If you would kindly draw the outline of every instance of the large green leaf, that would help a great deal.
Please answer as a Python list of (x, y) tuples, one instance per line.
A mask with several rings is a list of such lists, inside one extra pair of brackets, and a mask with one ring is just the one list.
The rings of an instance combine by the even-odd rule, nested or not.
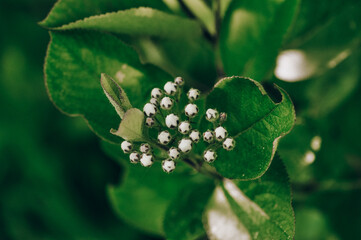
[(171, 79), (169, 75), (153, 66), (141, 64), (135, 51), (131, 48), (122, 43), (119, 39), (110, 35), (95, 32), (77, 31), (67, 31), (65, 32), (52, 32), (51, 35), (52, 40), (49, 46), (45, 66), (46, 82), (49, 94), (52, 100), (62, 111), (71, 115), (82, 116), (86, 119), (92, 129), (101, 137), (110, 141), (119, 142), (121, 139), (113, 135), (109, 132), (111, 128), (116, 128), (120, 120), (116, 113), (103, 92), (100, 82), (101, 73), (106, 73), (115, 79), (120, 86), (124, 89), (133, 107), (142, 108), (145, 101), (153, 87), (158, 86)]
[(121, 34), (126, 34), (136, 36), (150, 36), (162, 38), (179, 38), (196, 37), (201, 35), (201, 30), (200, 26), (196, 21), (174, 15), (168, 14), (161, 11), (150, 8), (141, 7), (141, 8), (130, 9), (101, 15), (93, 16), (56, 28), (58, 30), (81, 29), (95, 30), (104, 31)]
[(209, 95), (207, 99), (207, 108), (215, 108), (228, 114), (228, 119), (224, 125), (228, 132), (236, 140), (236, 146), (232, 151), (220, 150), (218, 158), (213, 164), (219, 173), (228, 178), (243, 179), (253, 179), (261, 176), (268, 168), (276, 150), (279, 138), (283, 136), (289, 132), (293, 126), (295, 118), (295, 114), (292, 101), (284, 90), (276, 86), (275, 92), (281, 96), (281, 101), (277, 104), (269, 97), (262, 85), (257, 82), (250, 79), (238, 77), (225, 78), (218, 82), (213, 90)]
[(291, 24), (298, 5), (298, 0), (283, 0), (279, 1), (269, 0), (254, 0), (252, 1), (233, 1), (228, 9), (222, 24), (220, 39), (220, 45), (221, 55), (223, 62), (224, 69), (227, 75), (238, 75), (250, 77), (261, 81), (274, 65), (274, 61), (280, 48), (285, 34)]
[(211, 181), (207, 181), (200, 184), (195, 184), (181, 191), (171, 204), (169, 206), (166, 213), (164, 221), (164, 230), (168, 239), (175, 240), (186, 240), (199, 239), (206, 234), (202, 222), (202, 214), (207, 203), (210, 197), (214, 190), (214, 183)]
[(114, 0), (58, 0), (46, 18), (39, 24), (43, 26), (51, 28), (57, 27), (94, 15), (104, 14), (103, 13), (116, 11), (130, 8), (141, 7), (149, 7), (154, 8), (165, 11), (169, 11), (167, 7), (162, 1), (157, 1), (139, 0), (135, 1), (131, 0), (124, 0), (120, 1)]
[[(127, 222), (147, 232), (159, 235), (164, 235), (163, 226), (164, 216), (168, 207), (185, 185), (189, 184), (193, 178), (187, 177), (179, 171), (176, 171), (170, 175), (163, 172), (161, 166), (160, 162), (155, 162), (151, 168), (145, 168), (139, 165), (131, 165), (128, 160), (126, 164), (123, 159), (122, 162), (126, 169), (122, 181), (119, 186), (109, 186), (108, 191), (111, 203), (119, 216)], [(120, 159), (125, 157), (118, 145), (114, 145), (109, 143), (103, 142), (103, 146), (106, 152), (116, 159)]]
[(206, 208), (203, 219), (208, 235), (210, 239), (221, 240), (256, 239), (268, 240), (269, 239), (292, 239), (294, 235), (294, 214), (291, 205), (291, 193), (287, 174), (284, 166), (278, 157), (273, 163), (269, 171), (259, 179), (251, 181), (241, 181), (237, 182), (226, 179), (223, 181), (222, 186), (217, 187), (213, 195)]

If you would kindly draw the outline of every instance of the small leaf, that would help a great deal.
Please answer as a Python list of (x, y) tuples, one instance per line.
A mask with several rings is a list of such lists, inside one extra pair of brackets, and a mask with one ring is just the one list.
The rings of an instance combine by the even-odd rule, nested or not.
[(101, 76), (101, 84), (104, 91), (109, 100), (114, 107), (121, 119), (124, 115), (126, 111), (132, 107), (126, 94), (119, 84), (112, 78), (106, 74), (102, 73)]
[(220, 44), (220, 51), (225, 71), (228, 76), (236, 75), (247, 76), (261, 81), (274, 65), (274, 61), (281, 46), (284, 36), (292, 22), (294, 16), (298, 5), (299, 0), (283, 0), (279, 1), (269, 0), (253, 0), (251, 1), (233, 1), (229, 7), (221, 27)]
[(196, 37), (201, 35), (201, 30), (200, 26), (196, 21), (174, 15), (168, 14), (161, 11), (150, 8), (140, 7), (142, 8), (131, 9), (94, 16), (80, 20), (54, 29), (60, 30), (79, 29), (97, 30), (130, 35), (135, 36), (152, 36), (160, 38), (181, 38)]
[(287, 174), (281, 161), (278, 157), (272, 165), (267, 173), (259, 179), (251, 181), (233, 181), (226, 179), (223, 181), (222, 186), (218, 186), (206, 208), (203, 217), (204, 224), (210, 239), (221, 240), (256, 239), (292, 239), (294, 235), (294, 214), (291, 205), (291, 193)]
[(169, 11), (168, 7), (161, 1), (138, 0), (136, 1), (130, 0), (132, 1), (104, 0), (58, 0), (46, 18), (39, 25), (50, 28), (58, 27), (83, 18), (108, 12), (111, 12), (130, 8), (141, 7), (149, 7), (157, 9), (164, 11)]
[(213, 163), (217, 171), (225, 177), (239, 179), (253, 179), (262, 176), (269, 166), (276, 150), (279, 138), (283, 136), (289, 132), (293, 126), (295, 119), (295, 114), (292, 101), (284, 90), (276, 86), (275, 92), (281, 96), (281, 102), (277, 103), (273, 102), (264, 89), (261, 84), (253, 80), (239, 77), (232, 77), (223, 79), (216, 84), (214, 89), (209, 95), (207, 99), (207, 108), (214, 108), (221, 112), (227, 112), (228, 118), (224, 125), (231, 137), (235, 138), (236, 146), (231, 152), (220, 148), (218, 159)]
[(214, 190), (214, 184), (209, 181), (199, 184), (195, 184), (192, 186), (186, 188), (178, 194), (173, 201), (169, 206), (166, 213), (164, 221), (164, 230), (168, 239), (177, 240), (186, 240), (199, 239), (206, 234), (202, 222), (202, 214), (207, 203), (211, 195)]
[(119, 126), (118, 130), (111, 129), (111, 133), (120, 137), (128, 141), (133, 141), (135, 142), (144, 141), (143, 129), (144, 127), (144, 116), (143, 112), (136, 108), (131, 108), (125, 113), (124, 117)]

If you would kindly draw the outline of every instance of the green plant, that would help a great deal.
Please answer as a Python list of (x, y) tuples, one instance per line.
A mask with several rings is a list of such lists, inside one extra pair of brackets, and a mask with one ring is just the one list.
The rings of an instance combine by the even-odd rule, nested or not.
[[(49, 96), (58, 108), (71, 116), (82, 116), (91, 128), (102, 140), (103, 149), (125, 167), (126, 171), (119, 186), (109, 186), (108, 193), (115, 210), (126, 221), (144, 231), (172, 239), (199, 239), (207, 236), (213, 239), (293, 239), (295, 234), (295, 221), (291, 201), (291, 191), (287, 173), (280, 156), (284, 159), (293, 184), (309, 184), (314, 177), (306, 174), (321, 144), (321, 138), (309, 129), (322, 127), (322, 120), (342, 103), (351, 92), (358, 79), (353, 63), (357, 57), (350, 52), (358, 48), (360, 37), (356, 29), (360, 28), (359, 18), (352, 2), (344, 5), (342, 12), (320, 29), (312, 29), (319, 19), (310, 13), (312, 2), (295, 0), (213, 1), (189, 0), (179, 1), (104, 1), (60, 0), (40, 25), (49, 29), (51, 38), (45, 63), (45, 75)], [(202, 139), (190, 152), (179, 147), (182, 153), (177, 162), (177, 168), (169, 175), (161, 171), (161, 160), (170, 168), (162, 168), (168, 172), (175, 168), (174, 160), (168, 160), (168, 141), (157, 142), (158, 133), (167, 129), (171, 146), (176, 146), (182, 135), (165, 122), (165, 114), (175, 113), (179, 120), (191, 122), (192, 128), (202, 133), (222, 125), (236, 143), (233, 151), (217, 150), (217, 160), (205, 163), (202, 156), (205, 150), (218, 148), (223, 145), (216, 140), (210, 149)], [(290, 77), (281, 73), (283, 50), (298, 49), (293, 55), (313, 59), (293, 80), (318, 79), (300, 87), (283, 81)], [(142, 111), (154, 90), (180, 76), (184, 78), (183, 84), (176, 84), (159, 111), (159, 98), (144, 108), (145, 116)], [(198, 88), (202, 94), (196, 101), (197, 116), (184, 115), (181, 109), (194, 100), (184, 95), (191, 87)], [(332, 89), (324, 93), (324, 81), (336, 72), (350, 80), (335, 85), (340, 94), (335, 98)], [(140, 161), (145, 166), (154, 165), (147, 169), (129, 163), (129, 156), (123, 153), (146, 143), (143, 162), (138, 151), (130, 156), (133, 163)], [(344, 39), (336, 38), (330, 28), (353, 21), (353, 29), (343, 29)], [(225, 120), (207, 121), (205, 117), (208, 108), (221, 112)], [(281, 142), (278, 154), (277, 149), (280, 139), (290, 132), (295, 122), (295, 109), (285, 88), (295, 100), (298, 116), (295, 130)], [(326, 38), (333, 51), (318, 53)], [(335, 11), (333, 5), (324, 12)], [(315, 17), (305, 21), (304, 17), (309, 15)], [(276, 57), (279, 61), (275, 71)], [(154, 154), (147, 153), (151, 147)]]

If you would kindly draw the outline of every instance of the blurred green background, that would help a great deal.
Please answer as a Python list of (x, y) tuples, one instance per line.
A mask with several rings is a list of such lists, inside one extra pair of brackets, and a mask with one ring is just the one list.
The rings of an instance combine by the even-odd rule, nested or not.
[[(99, 139), (91, 132), (82, 119), (65, 116), (51, 104), (47, 96), (43, 76), (43, 64), (49, 37), (47, 31), (38, 26), (37, 22), (43, 19), (54, 4), (55, 0), (0, 0), (0, 140), (0, 240), (7, 239), (25, 240), (30, 239), (156, 239), (145, 235), (118, 219), (111, 209), (106, 193), (107, 184), (117, 183), (122, 170), (120, 166), (104, 154), (100, 148)], [(361, 91), (359, 70), (361, 63), (359, 58), (360, 30), (349, 23), (351, 29), (345, 28), (355, 12), (359, 23), (359, 4), (354, 1), (320, 1), (304, 0), (295, 29), (289, 36), (285, 49), (297, 48), (297, 39), (303, 39), (317, 24), (326, 25), (319, 35), (304, 45), (304, 52), (309, 52), (314, 61), (326, 62), (327, 53), (350, 51), (349, 57), (336, 67), (311, 77), (309, 81), (287, 82), (276, 79), (271, 79), (287, 90), (294, 101), (298, 116), (296, 127), (280, 144), (280, 154), (286, 163), (292, 183), (296, 218), (296, 239), (361, 239), (361, 126)], [(322, 136), (322, 147), (315, 154), (314, 162), (303, 163), (304, 153), (310, 150), (309, 144), (314, 135)]]
[(117, 239), (144, 239), (148, 238), (122, 222), (113, 213), (106, 195), (106, 184), (117, 183), (121, 171), (120, 166), (105, 155), (100, 148), (99, 140), (88, 128), (82, 119), (65, 116), (54, 107), (48, 98), (44, 84), (43, 73), (43, 64), (49, 37), (47, 31), (38, 26), (37, 22), (43, 19), (56, 1), (50, 0), (0, 0), (0, 24), (1, 28), (0, 45), (0, 198), (0, 239)]

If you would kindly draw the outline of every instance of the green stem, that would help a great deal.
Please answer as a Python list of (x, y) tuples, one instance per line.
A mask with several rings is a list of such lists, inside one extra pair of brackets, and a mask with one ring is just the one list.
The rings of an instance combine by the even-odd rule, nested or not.
[(212, 167), (208, 164), (203, 164), (199, 171), (201, 173), (205, 175), (215, 179), (218, 180), (222, 180), (223, 178), (219, 173), (215, 171), (213, 167)]

